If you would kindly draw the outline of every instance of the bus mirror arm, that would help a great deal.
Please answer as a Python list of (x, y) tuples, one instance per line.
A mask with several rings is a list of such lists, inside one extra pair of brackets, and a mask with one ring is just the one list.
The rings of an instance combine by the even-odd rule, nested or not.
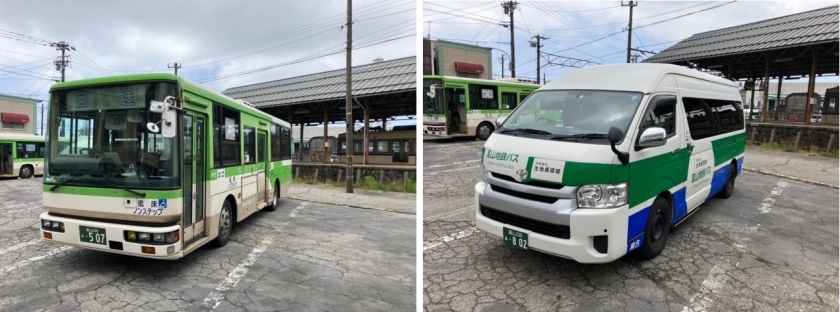
[(620, 141), (624, 136), (623, 131), (614, 126), (609, 129), (608, 136), (611, 145), (611, 149), (617, 156), (619, 160), (623, 165), (627, 165), (629, 162), (629, 153), (625, 152), (618, 151), (615, 144)]

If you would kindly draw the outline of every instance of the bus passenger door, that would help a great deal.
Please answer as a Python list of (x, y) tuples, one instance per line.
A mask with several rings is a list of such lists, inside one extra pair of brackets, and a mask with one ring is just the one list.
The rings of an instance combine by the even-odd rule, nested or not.
[(13, 158), (11, 154), (12, 152), (12, 144), (1, 143), (0, 146), (0, 175), (6, 174), (13, 175)]
[(258, 130), (257, 135), (256, 150), (257, 164), (263, 165), (264, 171), (259, 173), (257, 191), (257, 206), (261, 206), (262, 203), (270, 203), (270, 192), (267, 192), (267, 188), (266, 185), (270, 185), (270, 181), (267, 180), (271, 177), (270, 171), (274, 168), (270, 168), (271, 163), (267, 160), (270, 158), (266, 156), (267, 150), (266, 146), (267, 144), (267, 132), (263, 130)]
[(466, 123), (466, 96), (465, 89), (461, 88), (446, 88), (446, 106), (447, 134), (460, 133), (466, 133), (466, 129), (461, 129), (460, 124), (462, 123)]
[(183, 125), (184, 170), (183, 222), (184, 233), (183, 238), (185, 246), (194, 241), (205, 236), (205, 202), (206, 156), (205, 147), (206, 117), (192, 112), (183, 116)]

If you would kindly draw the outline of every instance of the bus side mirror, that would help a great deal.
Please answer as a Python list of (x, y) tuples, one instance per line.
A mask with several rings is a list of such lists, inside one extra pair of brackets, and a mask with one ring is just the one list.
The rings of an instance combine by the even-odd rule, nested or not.
[(174, 138), (177, 133), (177, 112), (174, 110), (170, 110), (170, 106), (175, 104), (176, 99), (171, 96), (167, 96), (163, 102), (155, 101), (154, 100), (150, 102), (150, 111), (156, 113), (162, 113), (162, 119), (160, 122), (156, 123), (151, 122), (147, 123), (147, 129), (153, 133), (160, 133), (165, 138)]

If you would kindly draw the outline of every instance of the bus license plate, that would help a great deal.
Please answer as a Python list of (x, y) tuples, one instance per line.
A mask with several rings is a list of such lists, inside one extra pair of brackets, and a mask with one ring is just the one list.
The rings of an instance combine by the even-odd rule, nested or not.
[(97, 244), (106, 245), (106, 233), (105, 229), (92, 227), (80, 226), (80, 238), (81, 242)]
[(503, 239), (505, 244), (513, 246), (519, 248), (528, 250), (528, 234), (518, 231), (504, 227), (503, 228)]

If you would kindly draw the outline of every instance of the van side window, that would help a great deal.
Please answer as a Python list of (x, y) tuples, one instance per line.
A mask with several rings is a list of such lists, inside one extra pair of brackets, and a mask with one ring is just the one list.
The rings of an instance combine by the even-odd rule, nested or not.
[(686, 113), (687, 122), (692, 139), (696, 140), (744, 129), (744, 118), (742, 106), (740, 102), (736, 101), (700, 98), (690, 98), (686, 97), (682, 98)]
[(672, 95), (660, 95), (654, 97), (650, 102), (646, 113), (640, 123), (639, 133), (643, 133), (647, 128), (654, 127), (658, 127), (663, 128), (666, 132), (668, 138), (675, 134), (675, 121), (676, 97)]
[(695, 98), (684, 98), (682, 99), (686, 114), (688, 128), (692, 139), (697, 140), (707, 138), (716, 135), (716, 131), (713, 127), (711, 116), (711, 110), (701, 99)]
[(744, 117), (741, 103), (736, 101), (720, 100), (704, 100), (711, 108), (711, 109), (717, 117), (719, 125), (719, 134), (732, 132), (744, 129)]

